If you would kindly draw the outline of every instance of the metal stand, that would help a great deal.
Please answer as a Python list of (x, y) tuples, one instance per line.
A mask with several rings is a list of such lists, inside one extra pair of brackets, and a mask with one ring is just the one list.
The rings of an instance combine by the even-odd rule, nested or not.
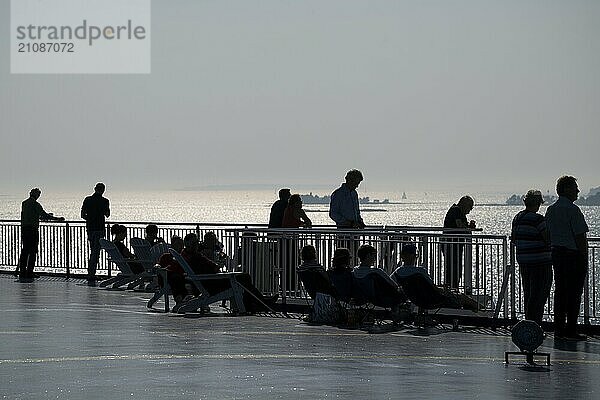
[(537, 365), (534, 360), (535, 355), (536, 356), (545, 357), (546, 361), (546, 365), (549, 366), (551, 365), (550, 360), (550, 353), (527, 352), (512, 352), (509, 351), (505, 352), (505, 363), (509, 365), (509, 355), (524, 355), (526, 359), (526, 362), (531, 365)]

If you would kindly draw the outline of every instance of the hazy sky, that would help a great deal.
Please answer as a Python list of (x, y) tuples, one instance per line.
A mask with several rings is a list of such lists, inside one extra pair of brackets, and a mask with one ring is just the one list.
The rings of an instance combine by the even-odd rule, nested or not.
[(600, 1), (482, 1), (462, 1), (241, 0), (233, 1), (165, 0), (152, 2), (152, 73), (148, 75), (11, 75), (9, 51), (9, 0), (0, 0), (0, 190), (26, 190), (33, 186), (91, 190), (95, 181), (104, 180), (111, 188), (158, 189), (219, 184), (250, 183), (337, 185), (350, 167), (364, 171), (366, 188), (398, 190), (470, 188), (520, 190), (533, 186), (551, 189), (557, 176), (566, 172), (578, 176), (582, 187), (600, 186)]

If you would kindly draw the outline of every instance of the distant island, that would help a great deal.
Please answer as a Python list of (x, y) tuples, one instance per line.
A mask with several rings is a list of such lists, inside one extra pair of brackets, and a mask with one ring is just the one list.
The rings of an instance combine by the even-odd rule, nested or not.
[[(329, 204), (331, 199), (332, 198), (328, 195), (321, 196), (317, 195), (313, 195), (312, 191), (308, 194), (300, 194), (301, 199), (304, 204)], [(391, 204), (388, 198), (383, 200), (375, 199), (371, 200), (368, 196), (366, 197), (360, 197), (358, 200), (360, 204)]]
[(576, 202), (576, 204), (580, 205), (593, 206), (600, 206), (600, 187), (595, 187), (597, 188), (591, 188), (588, 193), (588, 195), (584, 197), (580, 197)]
[[(514, 194), (508, 198), (505, 202), (506, 205), (523, 205), (523, 195), (520, 195)], [(546, 204), (551, 203), (557, 200), (557, 197), (549, 194), (545, 194), (547, 195), (543, 195), (544, 203)]]
[[(587, 195), (588, 196), (582, 196), (574, 203), (578, 205), (591, 206), (600, 206), (600, 186), (595, 188), (591, 188)], [(522, 195), (512, 194), (505, 202), (506, 205), (523, 205)], [(557, 196), (551, 195), (549, 194), (543, 195), (544, 201), (546, 205), (550, 204), (557, 200)]]

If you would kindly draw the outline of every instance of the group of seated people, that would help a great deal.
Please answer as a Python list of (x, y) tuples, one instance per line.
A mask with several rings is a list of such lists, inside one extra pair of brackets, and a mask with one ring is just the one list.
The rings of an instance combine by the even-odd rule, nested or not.
[[(194, 232), (187, 234), (184, 239), (176, 235), (172, 237), (169, 247), (181, 254), (195, 274), (216, 274), (220, 273), (228, 257), (223, 251), (223, 244), (219, 242), (215, 233), (210, 231), (205, 233), (202, 243)], [(167, 280), (174, 298), (177, 305), (200, 294), (195, 286), (189, 284), (184, 270), (175, 259), (171, 253), (167, 252), (161, 255), (158, 261), (158, 265), (167, 271)], [(265, 297), (253, 284), (250, 275), (246, 273), (235, 273), (235, 280), (244, 289), (243, 300), (246, 311), (250, 313), (274, 309), (277, 296)], [(135, 256), (124, 243), (127, 235), (127, 229), (124, 225), (114, 224), (111, 228), (113, 242), (123, 257), (127, 260), (131, 270), (135, 275), (144, 272), (144, 266), (137, 261)], [(201, 285), (212, 295), (228, 289), (230, 285), (228, 278), (205, 280)], [(158, 226), (151, 224), (145, 228), (145, 239), (151, 247), (160, 243), (165, 243), (164, 239), (158, 237)], [(163, 287), (165, 283), (158, 275), (158, 286)]]
[[(373, 246), (366, 244), (359, 247), (357, 254), (359, 261), (359, 265), (351, 268), (351, 254), (347, 248), (337, 248), (334, 253), (330, 269), (326, 271), (317, 260), (316, 249), (311, 245), (304, 246), (301, 251), (302, 263), (298, 269), (298, 273), (303, 281), (310, 297), (314, 299), (317, 291), (331, 295), (336, 298), (347, 302), (352, 301), (359, 303), (368, 302), (383, 308), (391, 308), (392, 314), (397, 313), (400, 307), (409, 301), (426, 308), (463, 308), (477, 311), (479, 306), (476, 301), (463, 294), (459, 294), (447, 288), (436, 286), (424, 267), (417, 266), (417, 247), (412, 242), (402, 245), (401, 254), (401, 264), (389, 275), (381, 269), (374, 266), (377, 259), (377, 251)], [(326, 279), (312, 280), (313, 284), (307, 285), (303, 276), (309, 272), (320, 275)], [(317, 280), (322, 283), (314, 285)]]
[[(478, 303), (466, 295), (458, 294), (447, 288), (436, 286), (424, 267), (417, 266), (417, 246), (413, 243), (405, 243), (401, 248), (401, 263), (389, 276), (381, 269), (374, 266), (377, 260), (377, 250), (369, 244), (362, 244), (356, 253), (360, 263), (355, 267), (351, 266), (352, 257), (348, 248), (337, 248), (334, 252), (329, 272), (318, 261), (315, 247), (311, 245), (304, 246), (301, 251), (301, 264), (298, 268), (299, 277), (309, 272), (320, 274), (323, 278), (320, 282), (326, 282), (325, 286), (304, 285), (310, 297), (315, 298), (317, 292), (328, 294), (343, 301), (368, 302), (380, 307), (391, 308), (393, 313), (409, 300), (425, 305), (429, 308), (445, 307), (478, 310)], [(199, 275), (220, 273), (227, 257), (220, 242), (214, 232), (206, 232), (201, 242), (195, 233), (189, 233), (183, 239), (177, 235), (173, 236), (169, 246), (181, 255), (195, 274)], [(190, 285), (185, 272), (170, 252), (162, 254), (157, 264), (167, 271), (167, 280), (176, 304), (180, 304), (200, 294), (194, 285)], [(243, 300), (246, 310), (251, 313), (275, 308), (277, 296), (266, 297), (255, 287), (249, 274), (245, 273), (235, 273), (235, 281), (244, 288)], [(126, 226), (116, 224), (111, 227), (114, 244), (125, 259), (129, 260), (129, 265), (134, 275), (143, 272), (144, 268), (124, 243), (127, 233)], [(228, 278), (207, 280), (201, 283), (211, 296), (229, 288), (230, 284)], [(146, 227), (144, 239), (152, 246), (166, 242), (158, 236), (158, 226), (151, 224)], [(159, 275), (158, 286), (163, 287), (165, 283)]]

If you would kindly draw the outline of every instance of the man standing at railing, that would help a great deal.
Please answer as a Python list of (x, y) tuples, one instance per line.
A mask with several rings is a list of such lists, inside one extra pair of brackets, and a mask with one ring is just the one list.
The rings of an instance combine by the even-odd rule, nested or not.
[(579, 189), (575, 178), (571, 176), (562, 176), (557, 180), (556, 189), (559, 199), (546, 210), (546, 217), (552, 249), (552, 257), (555, 279), (554, 307), (555, 337), (573, 340), (586, 340), (586, 336), (578, 334), (576, 330), (582, 295), (588, 268), (588, 246), (586, 234), (589, 230), (588, 226), (580, 209), (574, 202), (578, 197)]
[(336, 224), (337, 228), (344, 228), (363, 229), (365, 225), (360, 213), (358, 195), (356, 190), (363, 179), (362, 173), (358, 169), (353, 169), (347, 172), (344, 183), (332, 193), (330, 203), (329, 216)]
[(22, 249), (19, 260), (19, 275), (20, 279), (34, 279), (34, 269), (38, 251), (39, 239), (39, 220), (64, 221), (64, 217), (55, 217), (51, 214), (45, 212), (41, 204), (37, 202), (41, 194), (40, 188), (33, 188), (30, 192), (30, 197), (22, 202), (21, 217), (21, 231)]
[[(444, 254), (445, 268), (445, 284), (452, 288), (457, 289), (462, 275), (463, 265), (463, 256), (465, 244), (465, 239), (459, 238), (449, 238), (441, 241), (447, 242), (441, 246)], [(444, 228), (450, 229), (443, 232), (447, 234), (469, 234), (470, 230), (476, 227), (475, 221), (467, 222), (467, 216), (474, 207), (474, 199), (467, 195), (461, 198), (457, 204), (453, 204), (447, 212), (444, 221)]]
[(85, 198), (81, 210), (81, 216), (86, 222), (86, 227), (88, 238), (90, 245), (90, 254), (88, 262), (88, 275), (87, 277), (89, 285), (94, 285), (96, 278), (96, 271), (99, 263), (100, 247), (100, 239), (105, 237), (105, 218), (110, 216), (109, 200), (104, 197), (105, 187), (104, 183), (99, 182), (95, 185), (94, 194)]

